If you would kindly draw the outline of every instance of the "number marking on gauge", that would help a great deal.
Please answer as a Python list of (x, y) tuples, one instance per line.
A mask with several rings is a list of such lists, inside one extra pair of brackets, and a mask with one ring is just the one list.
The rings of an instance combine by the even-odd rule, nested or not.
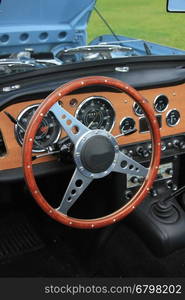
[(103, 97), (99, 96), (93, 96), (86, 99), (81, 103), (76, 111), (75, 116), (77, 119), (81, 121), (84, 125), (93, 130), (96, 129), (104, 129), (108, 131), (111, 131), (114, 125), (115, 117), (115, 113), (111, 103), (110, 104), (109, 100)]
[(167, 109), (169, 102), (169, 101), (166, 95), (160, 94), (162, 95), (159, 95), (155, 98), (154, 103), (154, 107), (157, 112), (163, 112)]
[(177, 125), (180, 121), (180, 114), (178, 110), (174, 109), (173, 109), (169, 111), (166, 116), (166, 122), (169, 127), (172, 127)]
[[(55, 117), (49, 111), (44, 117), (37, 131), (35, 138), (36, 143), (33, 144), (33, 152), (43, 152), (49, 146), (57, 142), (61, 134), (61, 127)], [(15, 135), (18, 142), (22, 146), (23, 142), (25, 131), (21, 129), (21, 125), (26, 131), (26, 127), (27, 127), (29, 122), (39, 105), (40, 104), (36, 104), (31, 106), (30, 106), (23, 110), (19, 115), (17, 119), (19, 125), (15, 125)]]
[(135, 120), (133, 118), (129, 117), (124, 117), (121, 122), (120, 125), (120, 132), (123, 133), (124, 133), (135, 128)]
[(133, 105), (133, 109), (135, 114), (138, 116), (144, 116), (143, 110), (142, 109), (139, 104), (135, 102)]

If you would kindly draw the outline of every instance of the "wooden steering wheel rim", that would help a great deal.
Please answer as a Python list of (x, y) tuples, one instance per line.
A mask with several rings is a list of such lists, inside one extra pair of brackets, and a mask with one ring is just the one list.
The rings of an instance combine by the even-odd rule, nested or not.
[[(147, 195), (155, 179), (159, 167), (161, 146), (159, 128), (157, 120), (151, 107), (146, 99), (137, 91), (126, 83), (113, 78), (98, 76), (94, 76), (77, 79), (61, 86), (49, 95), (38, 108), (32, 118), (27, 128), (24, 139), (23, 148), (23, 162), (24, 174), (27, 185), (32, 195), (41, 208), (52, 218), (59, 222), (71, 227), (74, 227), (84, 229), (100, 228), (114, 223), (124, 218), (136, 208)], [(44, 116), (52, 106), (64, 96), (82, 87), (92, 86), (93, 85), (102, 85), (112, 87), (118, 89), (123, 92), (128, 94), (130, 96), (140, 105), (149, 121), (152, 141), (152, 155), (148, 173), (142, 185), (139, 190), (129, 202), (121, 208), (113, 213), (103, 217), (94, 219), (79, 219), (68, 216), (58, 211), (48, 204), (44, 197), (37, 186), (33, 172), (32, 163), (32, 148), (35, 135), (40, 124)]]

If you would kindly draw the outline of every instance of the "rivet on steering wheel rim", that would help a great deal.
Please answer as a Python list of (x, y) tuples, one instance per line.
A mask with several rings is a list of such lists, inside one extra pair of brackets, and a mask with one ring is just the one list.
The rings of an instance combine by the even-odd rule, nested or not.
[[(126, 83), (113, 78), (98, 76), (94, 76), (90, 77), (87, 77), (75, 80), (60, 87), (45, 99), (35, 112), (27, 128), (24, 139), (23, 150), (23, 162), (24, 174), (27, 185), (35, 200), (43, 210), (55, 220), (69, 226), (85, 229), (90, 229), (92, 224), (97, 228), (103, 227), (112, 224), (112, 222), (118, 221), (124, 218), (130, 213), (143, 201), (151, 187), (156, 176), (160, 160), (160, 135), (158, 123), (152, 109), (147, 101), (133, 88)], [(35, 137), (37, 131), (41, 121), (41, 114), (45, 115), (57, 102), (59, 100), (59, 96), (63, 95), (64, 96), (80, 88), (81, 85), (90, 86), (101, 85), (105, 85), (105, 79), (107, 86), (114, 88), (128, 94), (136, 102), (140, 105), (149, 121), (151, 133), (153, 154), (151, 160), (148, 173), (140, 189), (128, 203), (113, 213), (104, 217), (93, 219), (79, 219), (71, 217), (50, 206), (50, 205), (43, 196), (38, 187), (33, 173), (33, 169), (29, 167), (32, 162), (32, 149), (33, 143), (29, 143), (29, 139)], [(116, 162), (117, 171), (122, 172)], [(84, 186), (84, 181), (82, 187), (79, 189), (83, 190)], [(38, 193), (34, 193), (34, 189), (38, 190)], [(129, 172), (137, 172), (133, 170), (129, 170)], [(126, 157), (127, 161), (130, 158)]]

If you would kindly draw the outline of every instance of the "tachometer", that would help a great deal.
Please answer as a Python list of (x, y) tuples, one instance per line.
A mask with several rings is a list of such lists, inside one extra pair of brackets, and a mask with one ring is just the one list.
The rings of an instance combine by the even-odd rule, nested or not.
[[(40, 125), (35, 137), (35, 141), (33, 147), (33, 152), (41, 152), (45, 151), (46, 148), (54, 143), (59, 139), (61, 132), (61, 128), (58, 122), (54, 116), (51, 112), (48, 112), (44, 118), (43, 119)], [(40, 104), (36, 104), (28, 107), (20, 113), (17, 119), (19, 125), (15, 125), (15, 135), (19, 144), (23, 145), (23, 142), (25, 131), (30, 120), (39, 105)]]
[(111, 104), (106, 98), (98, 96), (93, 96), (89, 98), (88, 98), (81, 103), (78, 108), (76, 112), (75, 117), (80, 121), (86, 126), (91, 129), (104, 129), (108, 131), (112, 129), (114, 124), (115, 114), (114, 110)]

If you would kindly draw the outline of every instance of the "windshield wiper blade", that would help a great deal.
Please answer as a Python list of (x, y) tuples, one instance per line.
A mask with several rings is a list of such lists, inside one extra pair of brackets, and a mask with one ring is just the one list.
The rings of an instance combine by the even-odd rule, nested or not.
[[(111, 41), (112, 44), (113, 42), (113, 45), (119, 44), (120, 46), (120, 44), (133, 43), (133, 44), (136, 43), (141, 42), (144, 48), (146, 55), (152, 55), (152, 53), (151, 49), (148, 44), (147, 41), (140, 39), (131, 39), (127, 40), (123, 40), (115, 41)], [(109, 45), (110, 42), (101, 42), (99, 45)], [(134, 46), (135, 46), (134, 44), (132, 49), (134, 51), (137, 49)]]
[(128, 47), (117, 45), (107, 44), (105, 45), (91, 45), (83, 46), (72, 48), (66, 49), (61, 51), (60, 54), (69, 55), (80, 53), (87, 54), (92, 53), (111, 52), (115, 51), (126, 52), (134, 50), (130, 47)]
[(143, 44), (147, 55), (152, 55), (152, 53), (149, 47), (145, 41), (144, 40)]

